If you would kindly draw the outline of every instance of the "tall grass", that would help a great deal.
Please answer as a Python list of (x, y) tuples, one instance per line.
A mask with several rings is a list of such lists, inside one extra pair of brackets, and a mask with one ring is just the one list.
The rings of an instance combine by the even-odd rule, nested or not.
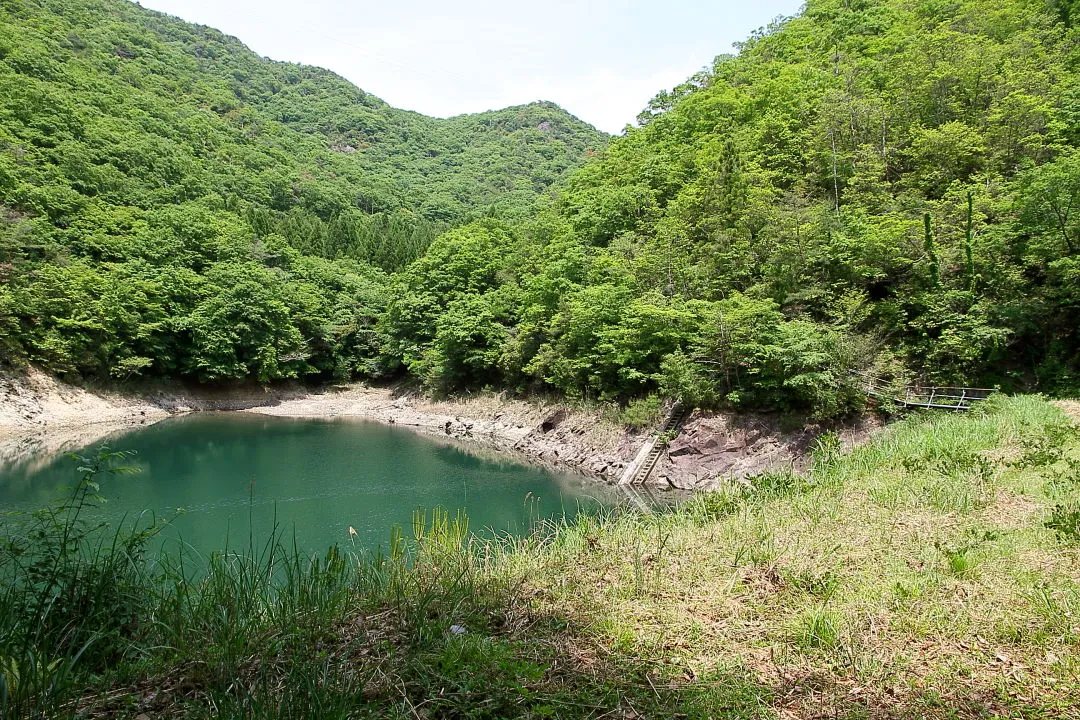
[[(817, 446), (809, 472), (774, 471), (647, 515), (626, 506), (539, 523), (528, 537), (476, 538), (463, 514), (418, 509), (411, 529), (393, 528), (383, 550), (343, 546), (318, 555), (304, 554), (281, 532), (202, 559), (184, 551), (156, 559), (144, 552), (161, 525), (146, 521), (111, 529), (93, 521), (100, 486), (125, 460), (118, 452), (80, 461), (79, 483), (63, 502), (29, 516), (3, 518), (0, 560), (0, 717), (289, 717), (772, 717), (810, 691), (804, 711), (826, 706), (832, 716), (943, 716), (956, 699), (954, 670), (986, 692), (1001, 675), (985, 671), (985, 658), (1021, 658), (1031, 674), (1007, 678), (1002, 713), (1011, 713), (1011, 697), (1037, 698), (1047, 717), (1071, 700), (1065, 680), (1074, 676), (1080, 589), (1069, 526), (1053, 508), (1076, 499), (1080, 433), (1052, 406), (1038, 398), (993, 399), (973, 414), (937, 413), (906, 418), (848, 454), (830, 437)], [(880, 708), (845, 690), (829, 696), (828, 682), (876, 695)]]
[(74, 713), (76, 697), (97, 685), (119, 682), (177, 664), (184, 666), (183, 683), (197, 689), (210, 708), (222, 701), (240, 715), (247, 715), (264, 701), (305, 715), (328, 699), (315, 690), (331, 674), (341, 697), (352, 697), (373, 680), (372, 671), (353, 675), (351, 688), (338, 682), (351, 676), (339, 666), (346, 658), (327, 653), (313, 657), (310, 649), (323, 644), (340, 654), (340, 634), (347, 634), (350, 618), (381, 612), (395, 642), (421, 643), (447, 633), (446, 617), (465, 622), (492, 587), (481, 592), (476, 583), (477, 572), (499, 543), (486, 543), (483, 555), (469, 538), (467, 517), (440, 509), (416, 512), (410, 539), (395, 527), (387, 551), (336, 547), (321, 555), (304, 555), (276, 526), (269, 536), (242, 549), (198, 557), (182, 546), (175, 553), (151, 558), (145, 550), (164, 524), (136, 521), (114, 529), (92, 519), (101, 502), (100, 483), (111, 475), (125, 472), (125, 453), (105, 451), (93, 458), (79, 458), (79, 480), (68, 496), (53, 506), (28, 515), (3, 518), (0, 556), (0, 717), (57, 717)]
[(126, 470), (116, 465), (126, 454), (106, 451), (93, 458), (77, 457), (79, 478), (69, 495), (55, 505), (24, 516), (10, 515), (5, 519), (0, 554), (0, 713), (19, 715), (35, 708), (42, 713), (55, 713), (72, 678), (84, 668), (94, 672), (122, 662), (145, 614), (146, 592), (151, 584), (146, 574), (145, 547), (159, 528), (154, 524), (114, 530), (92, 520), (93, 508), (103, 502), (98, 481), (103, 472), (120, 473)]

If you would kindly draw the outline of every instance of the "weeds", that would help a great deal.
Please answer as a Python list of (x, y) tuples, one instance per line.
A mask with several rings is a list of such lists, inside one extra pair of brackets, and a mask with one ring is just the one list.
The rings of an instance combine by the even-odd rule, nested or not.
[(811, 454), (815, 471), (826, 471), (835, 466), (842, 456), (842, 444), (839, 436), (834, 432), (827, 432), (816, 438)]
[(827, 570), (823, 572), (804, 571), (797, 573), (789, 573), (786, 578), (790, 584), (808, 594), (826, 601), (836, 592), (840, 581), (839, 577), (831, 571)]
[(805, 650), (835, 650), (841, 646), (841, 635), (842, 619), (834, 613), (823, 608), (808, 610), (799, 619), (796, 626), (795, 639), (797, 645)]
[(967, 579), (972, 577), (978, 564), (978, 559), (973, 552), (973, 546), (967, 546), (952, 548), (937, 544), (937, 548), (945, 558), (947, 571), (951, 574), (958, 577)]
[(663, 399), (658, 395), (652, 394), (645, 397), (633, 400), (619, 413), (618, 418), (619, 423), (633, 429), (638, 430), (655, 427), (661, 420), (663, 416)]
[(1031, 467), (1038, 468), (1045, 468), (1064, 461), (1070, 464), (1075, 471), (1078, 462), (1066, 456), (1064, 448), (1068, 445), (1069, 441), (1076, 438), (1080, 433), (1076, 426), (1067, 422), (1054, 422), (1046, 425), (1039, 435), (1024, 437), (1021, 443), (1023, 452), (1021, 456), (1009, 464), (1019, 468)]
[[(929, 414), (896, 423), (869, 444), (844, 454), (832, 439), (820, 442), (810, 472), (770, 472), (647, 516), (625, 508), (542, 523), (525, 539), (473, 537), (466, 516), (442, 509), (417, 511), (411, 529), (393, 528), (384, 549), (336, 548), (320, 555), (303, 555), (276, 528), (271, 536), (210, 557), (147, 558), (141, 549), (157, 525), (150, 523), (120, 532), (95, 524), (92, 509), (106, 465), (84, 462), (82, 499), (5, 526), (0, 604), (0, 709), (5, 717), (287, 717), (570, 718), (599, 717), (951, 716), (1068, 717), (1080, 700), (1075, 684), (1080, 588), (1072, 552), (1048, 541), (1047, 526), (1066, 544), (1076, 518), (1063, 497), (1080, 444), (1050, 405), (1036, 398), (994, 399), (972, 414)], [(32, 543), (34, 522), (46, 523), (50, 542)], [(1023, 497), (1020, 513), (1003, 503)]]
[(152, 584), (146, 573), (145, 548), (162, 526), (136, 524), (110, 533), (104, 524), (93, 521), (94, 509), (104, 503), (97, 479), (104, 474), (122, 474), (130, 471), (118, 464), (130, 454), (105, 450), (93, 458), (72, 456), (78, 463), (78, 481), (66, 498), (27, 517), (8, 516), (0, 546), (0, 659), (0, 714), (26, 714), (31, 707), (55, 712), (77, 665), (98, 673), (124, 660), (131, 638), (138, 632), (145, 598)]
[(980, 563), (979, 550), (987, 544), (999, 539), (999, 535), (991, 531), (986, 531), (980, 536), (967, 542), (953, 546), (937, 541), (934, 546), (944, 558), (947, 572), (952, 575), (960, 578), (967, 579), (974, 577), (976, 570)]
[(695, 497), (686, 504), (684, 511), (701, 523), (713, 522), (750, 507), (758, 507), (767, 502), (788, 497), (807, 492), (816, 487), (815, 478), (798, 473), (792, 468), (788, 467), (780, 470), (761, 473), (730, 484), (721, 490), (704, 493)]
[(1055, 535), (1062, 543), (1076, 546), (1080, 546), (1080, 507), (1057, 505), (1053, 508), (1050, 518), (1045, 523), (1045, 527), (1053, 531)]

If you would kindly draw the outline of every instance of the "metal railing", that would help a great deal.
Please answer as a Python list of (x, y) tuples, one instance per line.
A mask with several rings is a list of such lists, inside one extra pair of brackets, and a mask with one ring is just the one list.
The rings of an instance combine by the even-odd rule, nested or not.
[(905, 407), (937, 409), (969, 410), (973, 403), (984, 400), (994, 393), (995, 389), (942, 386), (926, 386), (920, 385), (908, 386), (898, 390), (893, 384), (870, 375), (857, 373), (852, 373), (866, 381), (866, 393), (871, 396), (886, 399)]

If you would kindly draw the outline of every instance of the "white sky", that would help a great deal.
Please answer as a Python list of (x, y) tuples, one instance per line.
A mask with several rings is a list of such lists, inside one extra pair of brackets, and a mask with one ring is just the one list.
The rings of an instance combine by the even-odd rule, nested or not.
[(326, 67), (394, 106), (440, 117), (488, 110), (548, 99), (602, 130), (618, 134), (658, 91), (675, 86), (777, 16), (798, 13), (802, 0), (622, 0), (541, 0), (526, 3), (512, 0), (355, 0), (142, 0), (142, 5), (232, 34), (262, 56)]

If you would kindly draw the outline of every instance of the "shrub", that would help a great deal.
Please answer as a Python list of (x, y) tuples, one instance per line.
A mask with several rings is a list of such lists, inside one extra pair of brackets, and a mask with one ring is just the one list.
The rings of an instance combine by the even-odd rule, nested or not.
[(663, 414), (662, 400), (659, 395), (652, 394), (642, 398), (632, 400), (620, 414), (619, 419), (620, 423), (637, 430), (657, 426)]

